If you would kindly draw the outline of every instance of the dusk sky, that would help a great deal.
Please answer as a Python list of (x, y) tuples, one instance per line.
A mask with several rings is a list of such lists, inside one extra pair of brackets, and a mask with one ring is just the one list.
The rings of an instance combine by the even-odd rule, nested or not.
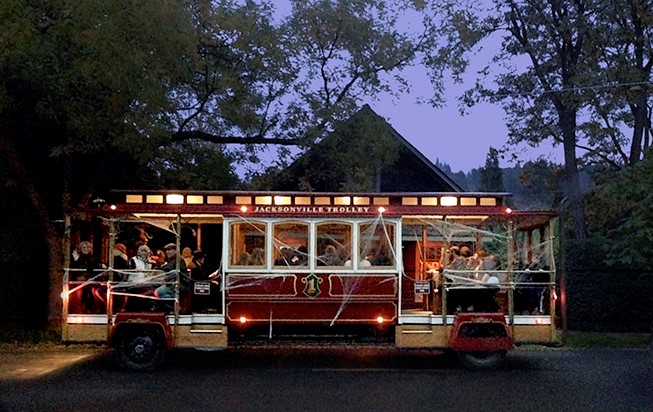
[[(468, 88), (473, 87), (475, 69), (485, 66), (494, 53), (493, 48), (498, 47), (499, 38), (495, 45), (484, 43), (484, 53), (477, 58), (476, 64), (472, 61), (466, 84), (448, 84), (445, 92), (447, 107), (435, 108), (427, 104), (417, 104), (418, 99), (430, 98), (432, 91), (432, 87), (422, 67), (415, 67), (405, 72), (404, 76), (410, 80), (413, 90), (412, 94), (402, 96), (399, 101), (390, 97), (377, 101), (363, 100), (379, 115), (383, 117), (405, 138), (434, 163), (437, 159), (450, 165), (453, 172), (461, 171), (468, 172), (472, 169), (484, 166), (490, 146), (501, 149), (507, 141), (507, 130), (502, 109), (498, 105), (483, 104), (470, 109), (468, 115), (462, 116), (459, 112), (457, 98)], [(519, 147), (519, 157), (522, 162), (543, 156), (556, 163), (561, 163), (562, 151), (560, 147), (553, 148), (550, 143), (536, 149), (525, 147)], [(277, 0), (275, 4), (280, 17), (290, 12), (290, 6), (288, 0)], [(501, 167), (512, 167), (514, 163), (501, 160)]]
[[(464, 116), (459, 113), (457, 98), (465, 88), (473, 84), (463, 85), (450, 84), (446, 90), (447, 106), (442, 108), (435, 108), (426, 104), (416, 104), (416, 98), (421, 97), (418, 91), (423, 90), (425, 95), (430, 85), (425, 77), (415, 73), (410, 79), (414, 86), (414, 93), (396, 102), (389, 99), (378, 102), (369, 102), (370, 106), (381, 116), (385, 118), (398, 132), (434, 163), (438, 158), (441, 162), (449, 164), (454, 172), (461, 170), (468, 173), (471, 169), (484, 166), (490, 146), (500, 149), (505, 145), (508, 133), (504, 118), (505, 114), (498, 105), (482, 104), (470, 109), (470, 113)], [(550, 143), (537, 148), (519, 147), (519, 158), (523, 161), (532, 160), (542, 155), (553, 162), (560, 163), (562, 147), (552, 147)], [(501, 161), (502, 168), (514, 166), (513, 162)]]

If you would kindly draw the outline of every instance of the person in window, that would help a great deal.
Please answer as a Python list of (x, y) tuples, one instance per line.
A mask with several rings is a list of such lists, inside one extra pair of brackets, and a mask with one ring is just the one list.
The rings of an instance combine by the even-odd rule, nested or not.
[[(76, 249), (72, 252), (70, 266), (73, 270), (71, 276), (72, 280), (83, 282), (93, 281), (99, 274), (100, 265), (94, 257), (92, 244), (88, 241), (81, 241)], [(102, 297), (102, 293), (97, 284), (85, 284), (81, 289), (81, 302), (85, 313), (102, 313), (106, 294)]]
[[(150, 248), (145, 244), (138, 246), (137, 254), (129, 260), (129, 268), (131, 269), (128, 274), (123, 280), (129, 282), (126, 291), (133, 295), (152, 296), (154, 293), (154, 288), (150, 283), (153, 276), (153, 270), (155, 266)], [(149, 309), (150, 302), (150, 298), (143, 298), (135, 296), (125, 297), (121, 310), (138, 311)]]
[(343, 263), (338, 255), (336, 248), (332, 245), (327, 245), (324, 250), (324, 253), (318, 257), (318, 261), (317, 262), (318, 266), (341, 266)]
[(372, 266), (371, 257), (371, 255), (366, 255), (361, 261), (359, 264), (359, 266), (363, 267)]
[(294, 266), (298, 259), (296, 251), (292, 248), (287, 246), (282, 246), (279, 251), (280, 251), (280, 257), (274, 261), (274, 266)]
[(253, 265), (254, 266), (261, 266), (265, 265), (265, 256), (264, 249), (259, 247), (257, 247), (252, 250), (251, 260), (249, 264)]
[[(127, 247), (122, 243), (115, 243), (113, 250), (113, 268), (119, 271), (122, 271), (129, 268), (129, 259), (127, 253)], [(123, 272), (119, 272), (114, 274), (114, 280), (121, 280), (123, 276)]]
[(371, 260), (371, 264), (374, 266), (389, 266), (393, 264), (393, 261), (391, 257), (389, 249), (387, 245), (384, 244), (380, 246), (378, 251)]
[[(157, 288), (154, 293), (157, 298), (164, 300), (166, 300), (166, 308), (171, 309), (170, 301), (175, 297), (174, 284), (177, 277), (177, 248), (175, 244), (171, 243), (165, 246), (166, 262), (159, 268), (165, 272), (165, 283)], [(188, 292), (188, 279), (187, 268), (184, 260), (180, 258), (179, 265), (180, 286), (179, 290), (180, 294)]]
[(182, 250), (182, 258), (184, 261), (188, 269), (191, 269), (193, 264), (192, 262), (193, 260), (193, 253), (190, 247), (184, 247)]
[(97, 275), (96, 270), (99, 269), (99, 265), (95, 259), (93, 252), (92, 244), (88, 241), (81, 241), (76, 249), (72, 252), (70, 265), (71, 269), (76, 269), (72, 275), (72, 279), (78, 281), (87, 281)]
[[(203, 312), (209, 307), (210, 299), (214, 296), (214, 288), (211, 284), (210, 294), (208, 296), (198, 295), (192, 295), (192, 299), (190, 293), (181, 296), (180, 304), (183, 310), (191, 307), (194, 312)], [(204, 265), (206, 255), (202, 250), (197, 250), (192, 253), (192, 267), (190, 270), (190, 276), (193, 283), (197, 281), (202, 282), (209, 280), (209, 274)]]
[(252, 259), (252, 258), (251, 254), (245, 251), (239, 256), (239, 257), (236, 263), (236, 265), (241, 266), (251, 265)]
[(145, 282), (148, 277), (150, 277), (150, 272), (156, 263), (151, 258), (151, 249), (146, 245), (142, 245), (138, 247), (136, 256), (132, 257), (129, 262), (129, 268), (136, 271), (130, 273), (128, 279), (131, 282), (138, 283)]

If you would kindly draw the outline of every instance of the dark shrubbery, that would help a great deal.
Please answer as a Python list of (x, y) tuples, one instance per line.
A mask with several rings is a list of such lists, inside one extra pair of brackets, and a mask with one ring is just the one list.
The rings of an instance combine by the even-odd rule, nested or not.
[(650, 332), (653, 325), (653, 272), (630, 267), (612, 267), (606, 264), (603, 258), (605, 245), (609, 245), (609, 241), (601, 239), (591, 239), (583, 241), (570, 241), (566, 243), (567, 296), (568, 328), (572, 330), (610, 332)]

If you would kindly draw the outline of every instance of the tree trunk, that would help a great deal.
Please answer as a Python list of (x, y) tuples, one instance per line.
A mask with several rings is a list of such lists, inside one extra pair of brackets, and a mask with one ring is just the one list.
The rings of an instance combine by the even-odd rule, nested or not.
[(567, 109), (559, 111), (559, 125), (563, 136), (565, 183), (571, 218), (574, 238), (579, 239), (586, 239), (586, 229), (583, 198), (580, 183), (576, 153), (576, 111), (571, 109)]
[(642, 89), (637, 92), (636, 101), (631, 106), (634, 122), (629, 159), (630, 165), (633, 165), (641, 160), (643, 148), (644, 132), (648, 120), (647, 105), (647, 96), (645, 90)]
[(62, 255), (60, 238), (42, 199), (34, 183), (29, 177), (17, 151), (11, 142), (3, 136), (0, 140), (0, 152), (7, 160), (8, 169), (12, 173), (27, 196), (43, 228), (47, 248), (49, 279), (47, 314), (47, 329), (60, 333), (61, 328), (62, 300), (60, 295), (62, 290), (62, 273), (61, 269)]

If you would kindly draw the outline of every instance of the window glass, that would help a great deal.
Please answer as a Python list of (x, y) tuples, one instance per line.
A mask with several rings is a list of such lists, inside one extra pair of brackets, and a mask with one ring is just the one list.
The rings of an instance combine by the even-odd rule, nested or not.
[(274, 242), (273, 260), (276, 267), (295, 266), (308, 266), (308, 248), (307, 250), (309, 226), (307, 222), (283, 222), (274, 224), (273, 228)]
[(351, 248), (352, 229), (352, 225), (348, 223), (336, 222), (322, 223), (316, 225), (316, 266), (344, 266), (347, 262), (351, 267), (352, 246)]
[(394, 242), (395, 225), (391, 223), (383, 223), (375, 221), (371, 223), (362, 223), (359, 227), (360, 231), (359, 240), (359, 267), (370, 266), (394, 266), (395, 263), (394, 254), (395, 247)]
[(233, 222), (230, 227), (230, 266), (248, 266), (261, 267), (265, 266), (265, 246), (266, 224), (258, 222)]

